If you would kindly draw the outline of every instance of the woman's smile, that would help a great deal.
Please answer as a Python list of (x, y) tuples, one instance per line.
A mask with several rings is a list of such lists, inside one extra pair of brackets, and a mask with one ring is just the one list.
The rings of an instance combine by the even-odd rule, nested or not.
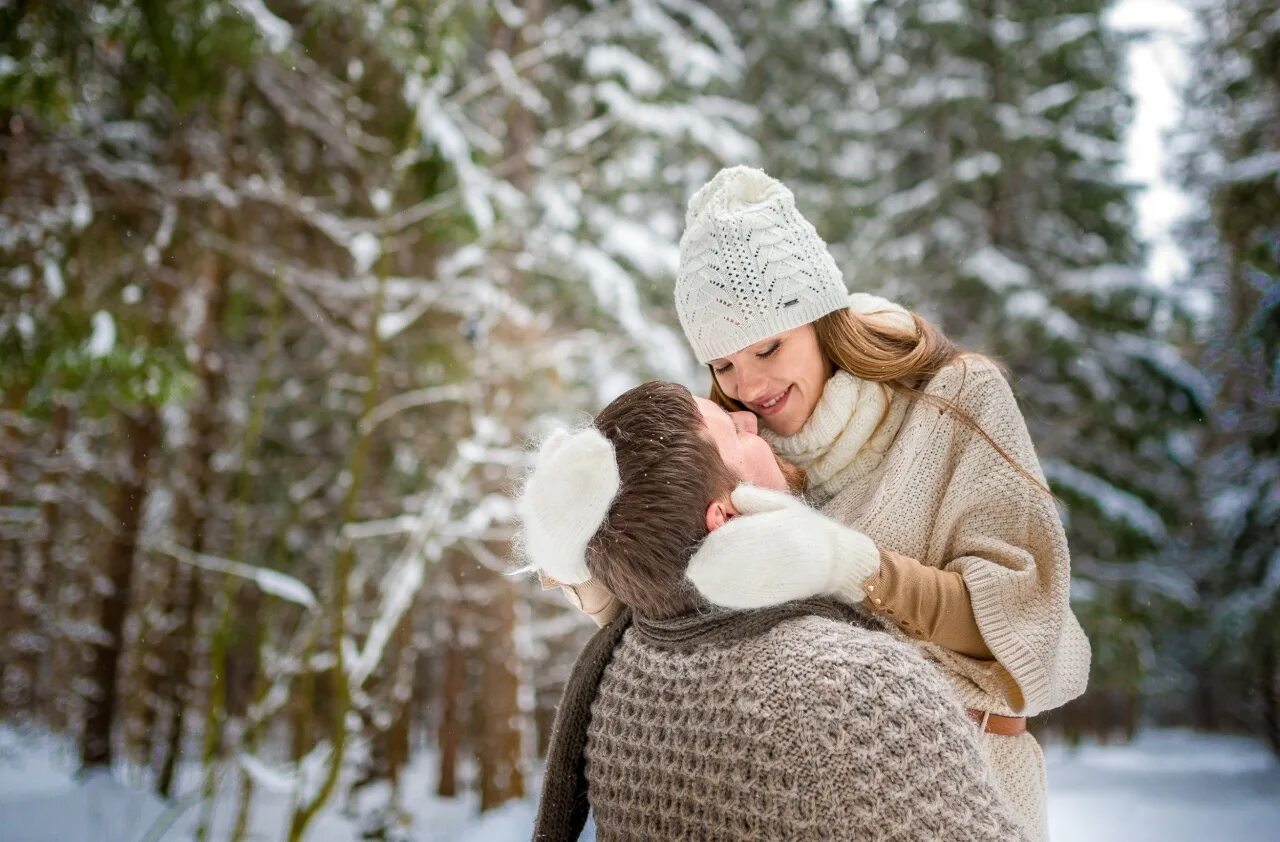
[(774, 416), (784, 411), (788, 403), (788, 399), (792, 392), (793, 386), (789, 386), (781, 392), (777, 393), (763, 401), (747, 404), (752, 411), (762, 416)]
[(814, 325), (806, 324), (771, 337), (712, 363), (711, 367), (719, 389), (729, 398), (737, 401), (759, 418), (762, 425), (778, 436), (792, 436), (801, 429), (812, 413), (834, 368), (820, 350)]

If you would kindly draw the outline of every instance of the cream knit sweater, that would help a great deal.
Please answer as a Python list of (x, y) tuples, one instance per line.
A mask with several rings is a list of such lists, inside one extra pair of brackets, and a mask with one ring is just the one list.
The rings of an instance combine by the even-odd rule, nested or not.
[[(1030, 715), (1062, 705), (1084, 692), (1089, 672), (1090, 646), (1069, 606), (1070, 561), (1064, 532), (1052, 498), (1020, 474), (976, 432), (931, 404), (917, 400), (904, 412), (900, 396), (879, 412), (886, 420), (848, 462), (848, 474), (810, 487), (809, 498), (824, 513), (867, 534), (879, 548), (899, 553), (931, 566), (961, 573), (968, 588), (977, 625), (996, 660), (977, 660), (925, 641), (915, 641), (929, 658), (943, 667), (966, 706), (1006, 715)], [(954, 403), (1037, 479), (1044, 480), (1028, 431), (1010, 388), (996, 365), (983, 357), (970, 355), (940, 371), (925, 388), (926, 393)], [(797, 454), (794, 440), (774, 438), (773, 443), (783, 455), (798, 456), (803, 467), (831, 457), (827, 449), (814, 446), (815, 439), (840, 440), (813, 428), (822, 421), (822, 404), (794, 439), (804, 438), (808, 454)], [(887, 618), (876, 615), (887, 631), (903, 639), (912, 639)]]
[[(995, 660), (975, 659), (924, 639), (920, 628), (900, 628), (894, 618), (862, 605), (895, 638), (914, 640), (926, 656), (941, 667), (965, 706), (998, 714), (1029, 716), (1066, 703), (1084, 692), (1089, 673), (1090, 645), (1069, 606), (1070, 565), (1065, 535), (1052, 499), (1016, 470), (975, 431), (927, 402), (894, 395), (876, 385), (837, 371), (809, 421), (794, 437), (770, 437), (777, 451), (812, 470), (808, 498), (827, 515), (868, 535), (879, 548), (963, 576), (978, 629)], [(968, 356), (937, 373), (924, 392), (957, 405), (1015, 460), (1042, 483), (1043, 474), (1014, 396), (996, 365), (981, 356)], [(981, 734), (981, 744), (1002, 793), (1034, 841), (1047, 840), (1046, 783), (1043, 756), (1032, 734), (1013, 737)]]

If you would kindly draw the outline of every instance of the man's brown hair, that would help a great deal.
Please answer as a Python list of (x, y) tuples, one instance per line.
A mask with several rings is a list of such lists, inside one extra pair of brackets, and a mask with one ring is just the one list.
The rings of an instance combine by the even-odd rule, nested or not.
[(719, 455), (692, 394), (685, 387), (670, 382), (650, 381), (633, 388), (615, 399), (595, 418), (594, 425), (614, 446), (621, 484), (602, 526), (587, 544), (586, 559), (589, 572), (639, 615), (657, 619), (679, 615), (693, 609), (701, 599), (685, 577), (688, 562), (707, 532), (705, 513), (709, 501), (727, 496), (739, 481)]

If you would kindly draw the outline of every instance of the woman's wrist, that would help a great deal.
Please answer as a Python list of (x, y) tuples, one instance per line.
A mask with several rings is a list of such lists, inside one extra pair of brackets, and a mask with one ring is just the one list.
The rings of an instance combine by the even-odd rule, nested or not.
[(915, 559), (889, 551), (884, 551), (879, 572), (863, 585), (868, 607), (892, 619), (905, 634), (918, 639), (933, 642), (958, 653), (981, 660), (991, 660), (993, 656), (983, 639), (974, 616), (967, 588), (961, 574), (927, 566)]

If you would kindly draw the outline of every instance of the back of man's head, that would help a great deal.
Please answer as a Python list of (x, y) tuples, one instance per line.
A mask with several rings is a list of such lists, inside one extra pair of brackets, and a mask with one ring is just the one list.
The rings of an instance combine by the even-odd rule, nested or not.
[(587, 544), (586, 561), (591, 573), (641, 616), (660, 618), (683, 614), (698, 604), (700, 597), (684, 577), (687, 565), (698, 544), (708, 535), (705, 512), (709, 501), (727, 496), (739, 480), (725, 464), (709, 436), (694, 398), (684, 386), (655, 380), (629, 390), (610, 403), (595, 419), (594, 425), (613, 445), (621, 483), (602, 525)]

